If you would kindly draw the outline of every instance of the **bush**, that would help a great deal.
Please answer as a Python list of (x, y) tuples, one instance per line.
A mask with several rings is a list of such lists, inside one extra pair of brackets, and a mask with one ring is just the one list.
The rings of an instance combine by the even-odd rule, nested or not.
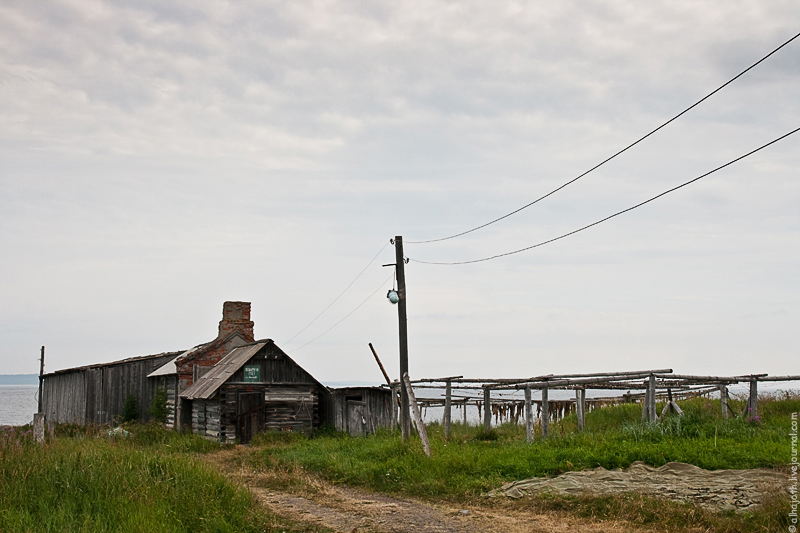
[(154, 396), (148, 413), (155, 422), (162, 423), (166, 423), (168, 413), (167, 406), (167, 394), (165, 389), (161, 388), (157, 388), (154, 393)]
[(123, 406), (123, 411), (121, 417), (121, 423), (136, 421), (139, 417), (138, 400), (135, 394), (131, 393), (127, 397)]

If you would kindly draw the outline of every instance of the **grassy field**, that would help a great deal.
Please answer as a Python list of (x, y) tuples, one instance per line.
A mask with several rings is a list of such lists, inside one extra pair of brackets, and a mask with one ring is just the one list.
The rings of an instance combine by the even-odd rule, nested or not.
[(269, 514), (257, 506), (248, 491), (227, 481), (223, 476), (197, 459), (195, 455), (216, 450), (220, 447), (191, 435), (168, 432), (155, 426), (130, 426), (131, 435), (127, 438), (108, 436), (107, 430), (60, 427), (59, 437), (43, 446), (35, 446), (26, 427), (0, 435), (0, 532), (296, 532), (309, 530)]
[[(371, 437), (357, 438), (335, 433), (322, 434), (310, 439), (302, 435), (264, 435), (255, 440), (249, 459), (252, 467), (292, 473), (312, 472), (330, 481), (389, 493), (458, 501), (474, 500), (487, 491), (509, 481), (601, 466), (609, 469), (628, 466), (635, 460), (658, 466), (674, 461), (690, 463), (708, 469), (746, 469), (760, 467), (785, 467), (790, 459), (790, 413), (800, 411), (800, 398), (794, 393), (760, 401), (760, 420), (721, 419), (719, 402), (700, 398), (680, 403), (686, 416), (674, 416), (653, 424), (640, 424), (641, 408), (637, 405), (623, 405), (600, 409), (587, 414), (587, 430), (578, 434), (574, 416), (551, 426), (551, 437), (527, 445), (523, 426), (503, 425), (486, 434), (478, 428), (454, 424), (451, 439), (444, 439), (442, 429), (436, 423), (428, 427), (433, 453), (431, 459), (424, 455), (417, 439), (404, 443), (396, 432), (387, 431)], [(656, 502), (635, 495), (609, 498), (539, 498), (517, 504), (569, 509), (578, 514), (635, 519), (644, 523), (672, 522), (701, 526), (715, 531), (766, 530), (787, 525), (788, 502), (778, 496), (761, 512), (749, 515), (715, 517), (687, 506)], [(295, 475), (274, 476), (276, 483), (288, 488), (299, 478)]]
[[(714, 514), (686, 505), (658, 501), (634, 494), (606, 497), (564, 497), (542, 496), (515, 501), (485, 498), (480, 495), (508, 481), (602, 466), (606, 468), (625, 467), (638, 460), (657, 466), (672, 461), (688, 462), (708, 469), (783, 467), (789, 462), (789, 413), (800, 411), (800, 397), (793, 393), (760, 401), (760, 420), (720, 419), (718, 402), (700, 398), (680, 403), (686, 414), (653, 424), (641, 424), (639, 405), (608, 407), (587, 414), (587, 430), (578, 434), (574, 417), (552, 425), (550, 438), (527, 445), (523, 426), (503, 425), (486, 434), (479, 428), (454, 424), (452, 437), (446, 440), (438, 424), (428, 426), (434, 457), (425, 456), (417, 439), (404, 443), (397, 432), (387, 431), (363, 439), (325, 430), (310, 438), (300, 433), (267, 434), (256, 437), (251, 447), (231, 456), (254, 471), (269, 472), (268, 481), (275, 488), (300, 493), (314, 490), (317, 482), (345, 484), (388, 493), (507, 509), (524, 509), (627, 521), (677, 531), (696, 529), (718, 532), (787, 530), (788, 500), (781, 496), (772, 497), (763, 510), (748, 514)], [(240, 532), (316, 531), (271, 515), (257, 505), (247, 490), (228, 481), (199, 456), (221, 450), (221, 446), (190, 435), (166, 431), (155, 426), (130, 425), (130, 436), (109, 436), (107, 429), (59, 426), (57, 438), (40, 447), (34, 444), (27, 427), (0, 435), (0, 532), (116, 532)]]

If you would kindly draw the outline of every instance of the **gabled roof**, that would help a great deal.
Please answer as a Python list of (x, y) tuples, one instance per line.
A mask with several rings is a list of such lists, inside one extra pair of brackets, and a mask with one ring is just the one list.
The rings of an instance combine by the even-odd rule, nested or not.
[(208, 399), (237, 371), (254, 355), (266, 345), (268, 341), (260, 341), (256, 343), (238, 347), (233, 349), (208, 372), (201, 377), (181, 394), (181, 398), (192, 399)]

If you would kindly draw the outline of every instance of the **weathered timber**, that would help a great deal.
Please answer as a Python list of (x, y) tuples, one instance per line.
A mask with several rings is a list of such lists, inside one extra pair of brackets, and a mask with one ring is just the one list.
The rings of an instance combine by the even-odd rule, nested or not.
[[(396, 261), (395, 266), (396, 279), (398, 283), (397, 293), (399, 297), (397, 305), (398, 309), (399, 360), (401, 379), (406, 380), (405, 376), (408, 372), (407, 306), (407, 299), (404, 270), (405, 261), (402, 236), (395, 236), (394, 240)], [(408, 387), (404, 386), (401, 390), (401, 408), (400, 412), (401, 426), (401, 432), (403, 440), (408, 440), (410, 436), (410, 429), (411, 425), (409, 412), (410, 404), (407, 392)]]
[(411, 381), (412, 384), (425, 383), (441, 383), (452, 382), (463, 378), (463, 376), (450, 376), (452, 377), (436, 378), (428, 378), (416, 380)]
[(430, 445), (424, 423), (417, 404), (411, 383), (407, 372), (403, 376), (404, 383), (408, 394), (410, 407), (413, 414), (414, 420), (426, 455), (430, 457), (431, 453)]
[(487, 434), (491, 428), (491, 389), (488, 387), (484, 387), (484, 426), (484, 430)]
[(45, 415), (42, 413), (35, 413), (33, 421), (33, 436), (35, 441), (39, 444), (43, 444), (45, 440)]
[(586, 389), (576, 389), (576, 403), (577, 425), (578, 431), (583, 431), (585, 426), (585, 401)]
[(721, 413), (723, 418), (728, 419), (728, 389), (724, 384), (719, 386), (720, 393), (721, 409)]
[(656, 405), (656, 379), (655, 375), (651, 375), (648, 381), (649, 403), (648, 412), (649, 416), (649, 420), (652, 424), (657, 420)]
[(549, 421), (550, 415), (549, 410), (548, 387), (543, 387), (541, 390), (542, 397), (541, 400), (541, 414), (542, 434), (542, 438), (546, 438), (548, 435)]
[(750, 387), (748, 403), (748, 410), (747, 417), (753, 419), (758, 418), (758, 380), (750, 380)]
[(452, 400), (451, 381), (447, 380), (446, 384), (445, 401), (443, 417), (444, 435), (446, 439), (450, 439), (451, 425), (451, 416)]
[(368, 344), (371, 351), (388, 385), (391, 385), (391, 380), (388, 375), (378, 355), (371, 342)]
[(526, 430), (526, 440), (528, 444), (532, 443), (534, 439), (533, 422), (533, 417), (531, 397), (531, 389), (527, 386), (524, 391), (525, 397), (525, 408)]
[(391, 401), (390, 427), (394, 429), (398, 425), (399, 397), (398, 398), (399, 389), (399, 381), (396, 381), (391, 384), (391, 392), (392, 398), (397, 399), (398, 401)]

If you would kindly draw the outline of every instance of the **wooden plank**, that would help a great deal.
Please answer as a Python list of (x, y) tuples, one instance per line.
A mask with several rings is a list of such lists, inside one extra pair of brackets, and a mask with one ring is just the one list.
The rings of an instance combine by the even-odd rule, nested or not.
[(450, 439), (451, 427), (451, 420), (452, 398), (452, 393), (451, 388), (452, 382), (448, 379), (446, 383), (445, 401), (443, 419), (444, 431), (444, 435), (446, 439)]
[(748, 402), (748, 408), (747, 419), (754, 419), (758, 418), (758, 380), (750, 380), (750, 392)]
[(403, 376), (404, 381), (409, 400), (409, 403), (418, 432), (423, 445), (424, 452), (430, 457), (431, 453), (430, 445), (424, 423), (422, 419), (410, 381), (407, 371)]
[(649, 403), (648, 411), (650, 423), (654, 423), (657, 419), (656, 406), (656, 379), (655, 375), (651, 375), (648, 381)]
[(484, 387), (483, 391), (484, 395), (483, 405), (484, 409), (484, 431), (487, 433), (491, 430), (491, 389), (488, 387)]
[(542, 398), (541, 401), (541, 412), (542, 434), (542, 438), (546, 438), (548, 436), (549, 422), (550, 415), (549, 412), (549, 401), (548, 386), (541, 389)]
[(720, 394), (721, 406), (722, 418), (727, 419), (728, 417), (728, 391), (726, 385), (723, 384), (719, 386)]
[(525, 407), (526, 429), (526, 439), (528, 444), (532, 443), (534, 439), (533, 422), (533, 413), (531, 399), (531, 391), (530, 387), (526, 387), (524, 391), (525, 397)]
[(576, 405), (577, 425), (578, 431), (583, 431), (585, 426), (585, 401), (586, 389), (576, 389)]

